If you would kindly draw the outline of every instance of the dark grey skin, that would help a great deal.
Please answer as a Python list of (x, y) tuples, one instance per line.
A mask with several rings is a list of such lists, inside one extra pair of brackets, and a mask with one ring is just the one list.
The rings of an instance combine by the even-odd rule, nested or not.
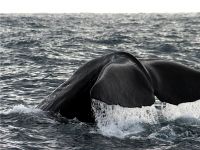
[(152, 105), (155, 101), (155, 95), (161, 101), (176, 105), (181, 103), (190, 102), (200, 99), (200, 72), (177, 63), (159, 60), (148, 60), (140, 61), (130, 54), (123, 52), (115, 52), (90, 61), (78, 69), (70, 79), (62, 84), (42, 102), (37, 106), (42, 110), (60, 114), (65, 117), (71, 119), (75, 117), (81, 121), (86, 122), (95, 122), (93, 112), (91, 106), (91, 100), (94, 99), (104, 102), (109, 105), (119, 105), (125, 107), (139, 107)]

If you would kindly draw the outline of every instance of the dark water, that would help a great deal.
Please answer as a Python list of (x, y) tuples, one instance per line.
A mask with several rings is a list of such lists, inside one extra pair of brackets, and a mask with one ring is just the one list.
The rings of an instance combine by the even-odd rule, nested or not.
[(130, 109), (117, 106), (105, 106), (105, 104), (99, 104), (106, 114), (95, 110), (96, 114), (97, 126), (83, 123), (76, 120), (67, 120), (59, 116), (53, 117), (47, 113), (34, 108), (60, 84), (71, 76), (74, 71), (81, 65), (89, 60), (108, 53), (116, 51), (124, 51), (129, 52), (139, 58), (159, 58), (171, 60), (181, 63), (196, 69), (200, 71), (200, 14), (114, 14), (103, 14), (99, 15), (91, 14), (71, 14), (49, 15), (10, 15), (2, 14), (0, 17), (0, 115), (0, 149), (122, 149), (120, 150), (129, 149), (193, 149), (200, 150), (200, 101), (175, 106), (167, 104), (167, 106), (160, 109), (156, 109), (154, 105), (149, 107)]

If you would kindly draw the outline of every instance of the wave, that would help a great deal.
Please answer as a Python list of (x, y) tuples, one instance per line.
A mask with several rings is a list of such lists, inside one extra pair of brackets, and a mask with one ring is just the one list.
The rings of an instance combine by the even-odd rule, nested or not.
[(24, 39), (22, 40), (18, 38), (15, 39), (11, 38), (11, 40), (5, 42), (5, 44), (4, 42), (2, 46), (5, 48), (12, 49), (24, 49), (22, 50), (32, 47), (32, 48), (35, 47), (40, 47), (41, 42), (39, 40), (31, 39)]
[[(147, 136), (151, 137), (159, 131), (156, 130), (161, 130), (160, 132), (166, 128), (171, 123), (175, 122), (175, 124), (200, 125), (200, 100), (192, 103), (181, 104), (177, 106), (169, 104), (161, 104), (161, 109), (157, 109), (156, 103), (151, 106), (147, 106), (140, 108), (124, 108), (118, 105), (108, 105), (104, 103), (99, 101), (93, 100), (93, 106), (92, 106), (95, 116), (99, 133), (109, 137), (125, 138), (127, 137), (131, 138), (141, 134), (147, 132), (147, 130), (155, 130), (148, 134)], [(170, 130), (174, 130), (171, 127)], [(173, 134), (172, 132), (168, 134)], [(155, 127), (158, 126), (158, 128)]]
[(169, 53), (178, 52), (179, 51), (177, 47), (173, 45), (169, 44), (164, 44), (160, 45), (157, 49), (161, 52), (164, 52)]
[(53, 125), (57, 123), (57, 121), (61, 120), (62, 121), (63, 119), (58, 117), (56, 118), (55, 118), (50, 114), (39, 109), (32, 107), (28, 107), (21, 104), (19, 105), (13, 106), (12, 108), (5, 110), (0, 111), (0, 118), (2, 119), (0, 124), (7, 124), (20, 127), (35, 126), (48, 124), (51, 125)]
[(41, 113), (42, 111), (42, 110), (35, 108), (25, 106), (21, 104), (20, 105), (12, 106), (14, 107), (7, 110), (0, 111), (0, 114), (2, 114), (6, 115), (16, 113), (20, 114), (24, 113), (22, 114), (37, 113)]

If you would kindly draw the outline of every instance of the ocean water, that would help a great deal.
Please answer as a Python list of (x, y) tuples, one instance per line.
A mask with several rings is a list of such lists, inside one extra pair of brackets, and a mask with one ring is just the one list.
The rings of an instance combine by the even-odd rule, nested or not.
[(109, 106), (105, 104), (94, 100), (93, 111), (94, 109), (97, 125), (82, 123), (75, 119), (69, 121), (58, 114), (54, 116), (35, 108), (37, 105), (59, 85), (70, 77), (77, 68), (86, 62), (92, 59), (112, 52), (119, 51), (129, 52), (138, 58), (159, 58), (173, 61), (184, 64), (200, 71), (200, 13), (196, 14), (36, 14), (1, 14), (0, 17), (0, 130), (0, 149), (4, 150), (11, 149), (79, 149), (115, 149), (119, 150), (136, 149), (146, 149), (150, 150), (157, 149), (186, 150), (191, 149), (196, 150), (200, 150), (200, 100), (190, 103), (181, 104), (177, 106), (174, 105), (158, 103), (152, 106), (140, 108), (123, 108), (119, 106)]

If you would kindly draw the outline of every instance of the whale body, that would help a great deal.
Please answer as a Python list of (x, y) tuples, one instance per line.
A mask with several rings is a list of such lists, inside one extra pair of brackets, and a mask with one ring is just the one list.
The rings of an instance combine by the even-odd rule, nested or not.
[(59, 113), (64, 117), (71, 119), (76, 117), (79, 120), (85, 122), (95, 122), (94, 115), (92, 109), (92, 98), (103, 102), (109, 105), (119, 105), (125, 107), (139, 107), (152, 105), (155, 101), (155, 96), (161, 101), (176, 105), (187, 102), (192, 102), (200, 99), (200, 73), (199, 71), (174, 62), (163, 60), (139, 60), (131, 54), (124, 52), (116, 52), (91, 60), (82, 66), (73, 74), (71, 78), (62, 84), (44, 100), (37, 107), (45, 111), (49, 111), (55, 113)]

